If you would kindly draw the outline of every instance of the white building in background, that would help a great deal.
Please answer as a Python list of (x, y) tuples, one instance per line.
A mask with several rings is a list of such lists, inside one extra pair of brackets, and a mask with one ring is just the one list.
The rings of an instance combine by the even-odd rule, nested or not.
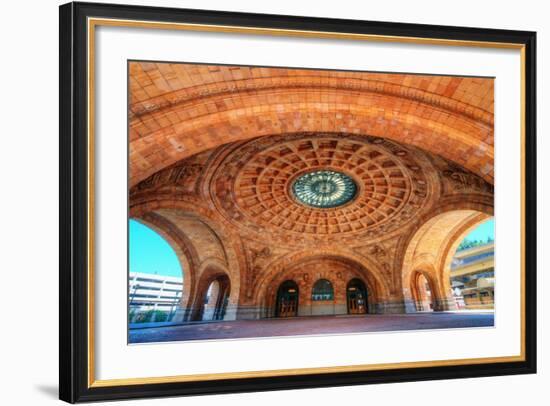
[(451, 264), (451, 281), (453, 292), (459, 308), (474, 309), (494, 309), (494, 290), (495, 282), (494, 259), (494, 241), (489, 243), (462, 250), (457, 252), (454, 257)]
[(129, 273), (129, 280), (128, 302), (129, 310), (129, 323), (144, 322), (171, 321), (177, 312), (178, 306), (182, 296), (183, 282), (183, 278), (143, 273)]

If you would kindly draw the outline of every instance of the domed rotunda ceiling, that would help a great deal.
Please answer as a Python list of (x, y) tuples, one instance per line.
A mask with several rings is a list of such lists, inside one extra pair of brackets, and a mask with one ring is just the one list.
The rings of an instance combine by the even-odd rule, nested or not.
[(227, 220), (240, 228), (246, 228), (259, 234), (268, 232), (288, 241), (292, 239), (326, 241), (338, 236), (371, 237), (399, 228), (425, 206), (431, 189), (428, 184), (429, 172), (435, 172), (426, 156), (420, 152), (380, 138), (337, 134), (295, 134), (262, 138), (226, 147), (221, 161), (214, 174), (211, 184), (211, 196), (217, 207)]
[(155, 200), (166, 195), (173, 199), (199, 199), (197, 203), (208, 210), (240, 236), (260, 242), (271, 241), (282, 247), (313, 244), (319, 247), (336, 242), (356, 246), (398, 236), (436, 206), (442, 194), (470, 192), (492, 193), (492, 186), (476, 175), (436, 155), (417, 148), (378, 137), (340, 133), (315, 133), (284, 134), (231, 143), (193, 155), (151, 176), (132, 188), (130, 198), (132, 202), (147, 200), (148, 193)]

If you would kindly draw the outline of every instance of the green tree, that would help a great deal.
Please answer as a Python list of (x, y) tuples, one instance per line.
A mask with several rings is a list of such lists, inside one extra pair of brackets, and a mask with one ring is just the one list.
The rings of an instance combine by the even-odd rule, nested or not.
[(488, 236), (486, 240), (485, 241), (481, 240), (474, 240), (464, 239), (460, 244), (457, 249), (457, 252), (460, 251), (478, 246), (485, 245), (490, 243), (494, 241), (494, 238)]

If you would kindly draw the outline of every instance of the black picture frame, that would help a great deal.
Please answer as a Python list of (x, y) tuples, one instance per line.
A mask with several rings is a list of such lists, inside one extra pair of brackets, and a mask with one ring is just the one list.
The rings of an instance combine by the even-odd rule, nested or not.
[[(60, 159), (59, 163), (60, 175), (60, 265), (59, 286), (60, 336), (59, 349), (60, 355), (59, 398), (68, 402), (76, 402), (183, 395), (213, 394), (382, 383), (536, 373), (536, 78), (536, 32), (379, 22), (287, 16), (89, 3), (68, 3), (60, 7), (60, 29), (59, 38), (60, 60)], [(358, 372), (346, 372), (182, 382), (90, 387), (88, 377), (88, 295), (89, 289), (87, 277), (88, 255), (88, 231), (87, 214), (89, 199), (87, 188), (87, 65), (87, 20), (91, 17), (265, 28), (419, 38), (520, 44), (523, 48), (525, 63), (524, 147), (525, 151), (524, 220), (525, 314), (524, 323), (525, 343), (525, 359), (521, 361), (480, 364), (409, 368)]]

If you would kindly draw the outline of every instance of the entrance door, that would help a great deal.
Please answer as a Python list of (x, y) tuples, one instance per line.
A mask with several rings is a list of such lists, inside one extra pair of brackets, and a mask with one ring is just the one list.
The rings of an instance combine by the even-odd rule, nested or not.
[(347, 292), (348, 314), (364, 314), (368, 312), (367, 297), (367, 292), (364, 284), (361, 280), (357, 279), (353, 279), (348, 283)]
[(276, 316), (279, 317), (293, 317), (297, 316), (298, 308), (298, 288), (297, 284), (293, 281), (289, 280), (282, 283), (279, 288), (277, 293)]

